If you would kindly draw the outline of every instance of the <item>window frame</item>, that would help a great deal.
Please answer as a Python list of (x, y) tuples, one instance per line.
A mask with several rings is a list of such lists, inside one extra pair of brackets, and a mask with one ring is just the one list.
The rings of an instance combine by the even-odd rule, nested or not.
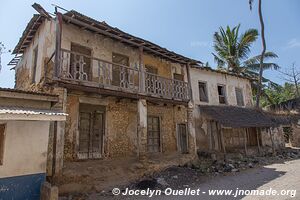
[[(73, 65), (74, 60), (71, 58), (75, 55), (82, 55), (85, 62), (88, 60), (89, 60), (90, 64), (88, 67), (89, 68), (88, 71), (86, 71), (84, 70), (85, 73), (87, 73), (87, 79), (90, 80), (93, 78), (93, 64), (92, 60), (93, 54), (93, 49), (88, 46), (87, 46), (84, 44), (82, 44), (75, 42), (72, 41), (70, 44), (70, 51), (72, 52), (70, 55), (70, 65), (69, 72), (73, 77), (74, 75), (73, 69), (74, 70), (72, 65)], [(78, 52), (78, 50), (75, 50), (76, 48), (79, 49), (81, 48), (86, 50), (90, 52), (88, 54), (86, 53)], [(77, 78), (75, 77), (74, 77), (75, 79)]]
[[(208, 92), (207, 81), (198, 81), (198, 86), (199, 98), (200, 102), (204, 102), (209, 103), (209, 97)], [(201, 99), (200, 90), (200, 83), (205, 85), (205, 89), (204, 87), (207, 98), (206, 101), (202, 101)]]
[[(184, 83), (184, 78), (185, 78), (183, 74), (175, 73), (173, 73), (173, 79), (179, 81), (183, 81)], [(181, 77), (183, 79), (178, 79), (178, 77)]]
[(7, 124), (5, 123), (0, 123), (0, 127), (1, 126), (5, 127), (3, 129), (3, 133), (0, 132), (0, 138), (2, 137), (3, 139), (2, 141), (0, 140), (0, 166), (3, 165), (4, 159), (5, 143), (6, 135)]
[[(235, 93), (237, 106), (245, 106), (244, 95), (243, 89), (239, 87), (235, 87)], [(238, 97), (237, 93), (238, 89), (241, 93), (241, 96), (242, 100), (241, 98), (242, 101), (242, 105), (239, 105), (238, 102)]]
[[(114, 52), (113, 51), (111, 56), (112, 62), (112, 70), (111, 68), (112, 77), (111, 84), (112, 86), (121, 87), (121, 83), (120, 66), (124, 66), (128, 68), (130, 68), (130, 57), (127, 55)], [(117, 56), (119, 56), (125, 58), (127, 62), (126, 64), (121, 64), (117, 62), (114, 62), (114, 58)], [(126, 73), (127, 71), (126, 76), (127, 77), (126, 79), (128, 80), (128, 69), (125, 68)]]
[[(127, 55), (119, 53), (113, 52), (112, 53), (112, 58), (111, 56), (112, 60), (112, 61), (114, 64), (121, 65), (125, 66), (130, 67), (130, 57)], [(127, 63), (126, 65), (115, 62), (113, 62), (114, 58), (114, 56), (118, 56), (126, 58), (128, 62)]]
[[(219, 101), (219, 104), (227, 104), (227, 92), (226, 85), (224, 84), (217, 84), (217, 89)], [(221, 95), (219, 93), (219, 87), (223, 87), (224, 89), (224, 95)], [(224, 96), (224, 103), (221, 103), (220, 101), (220, 97), (223, 97)]]
[(145, 64), (145, 69), (146, 73), (157, 75), (158, 75), (158, 68), (156, 66)]

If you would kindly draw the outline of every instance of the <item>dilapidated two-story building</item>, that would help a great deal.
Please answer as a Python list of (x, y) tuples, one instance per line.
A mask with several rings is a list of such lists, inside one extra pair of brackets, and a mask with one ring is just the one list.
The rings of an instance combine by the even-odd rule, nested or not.
[[(49, 169), (48, 176), (54, 176), (62, 173), (64, 178), (62, 184), (73, 182), (91, 188), (101, 183), (89, 184), (94, 180), (103, 180), (104, 172), (101, 167), (104, 162), (98, 164), (97, 160), (106, 160), (118, 158), (126, 158), (123, 163), (114, 164), (120, 166), (133, 157), (145, 160), (172, 154), (180, 155), (175, 160), (179, 162), (179, 158), (186, 157), (190, 159), (196, 155), (197, 150), (214, 152), (218, 151), (223, 153), (242, 147), (259, 146), (264, 145), (265, 140), (262, 131), (277, 126), (275, 122), (263, 112), (248, 107), (252, 107), (252, 96), (250, 80), (244, 77), (214, 70), (203, 67), (201, 62), (178, 54), (144, 39), (133, 36), (109, 25), (86, 16), (73, 10), (69, 11), (59, 12), (57, 7), (54, 15), (50, 15), (38, 4), (33, 5), (39, 14), (34, 14), (13, 52), (16, 56), (10, 63), (16, 71), (16, 79), (15, 88), (34, 91), (41, 91), (59, 95), (59, 104), (61, 109), (68, 114), (63, 134), (63, 142), (56, 143), (56, 160), (60, 160), (58, 166), (47, 164), (58, 169), (52, 174), (53, 170)], [(72, 184), (70, 188), (78, 192), (79, 188)], [(53, 144), (54, 137), (50, 137), (49, 144)], [(87, 162), (77, 162), (83, 160)], [(135, 169), (131, 170), (136, 173)]]
[(41, 91), (59, 95), (61, 108), (68, 114), (64, 136), (64, 145), (55, 148), (63, 152), (60, 157), (66, 162), (72, 162), (80, 160), (88, 160), (136, 156), (143, 159), (152, 155), (162, 155), (172, 153), (190, 153), (195, 155), (196, 149), (194, 136), (190, 134), (189, 125), (192, 121), (191, 111), (188, 106), (191, 94), (189, 76), (190, 66), (201, 62), (182, 56), (143, 39), (131, 35), (111, 26), (104, 22), (97, 21), (73, 10), (64, 13), (56, 12), (55, 17), (51, 17), (40, 5), (34, 3), (33, 7), (40, 13), (33, 16), (13, 52), (16, 56), (10, 63), (15, 64), (16, 78), (15, 88), (34, 91)]

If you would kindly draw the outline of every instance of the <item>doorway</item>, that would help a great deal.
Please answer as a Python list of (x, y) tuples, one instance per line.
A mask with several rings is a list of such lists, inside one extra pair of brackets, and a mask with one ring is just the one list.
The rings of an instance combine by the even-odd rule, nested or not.
[(150, 153), (156, 152), (160, 152), (160, 121), (159, 117), (153, 116), (148, 116), (147, 123), (147, 146), (148, 152), (152, 152)]
[(79, 138), (78, 155), (79, 159), (101, 158), (103, 146), (104, 130), (104, 110), (103, 106), (98, 106), (86, 104), (80, 104), (79, 113)]
[(182, 154), (183, 153), (188, 153), (188, 146), (187, 129), (186, 124), (178, 124), (177, 128), (178, 134), (178, 138), (179, 148)]

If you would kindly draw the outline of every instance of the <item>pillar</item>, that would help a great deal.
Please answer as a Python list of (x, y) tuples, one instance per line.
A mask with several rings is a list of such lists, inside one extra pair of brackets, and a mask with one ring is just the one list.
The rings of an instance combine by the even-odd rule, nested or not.
[(53, 132), (53, 150), (52, 169), (52, 177), (59, 177), (61, 174), (63, 166), (64, 145), (64, 140), (65, 126), (65, 122), (63, 121), (56, 121), (55, 123), (54, 121)]
[(139, 82), (140, 80), (139, 84), (140, 88), (139, 87), (140, 92), (139, 90), (140, 93), (145, 93), (145, 70), (143, 60), (143, 47), (140, 47), (139, 50), (139, 73), (140, 71), (139, 78)]
[(189, 102), (187, 110), (187, 125), (188, 129), (189, 147), (189, 153), (194, 154), (196, 155), (197, 153), (196, 136), (195, 126), (193, 110), (194, 110), (194, 105), (190, 102)]
[(138, 141), (138, 157), (142, 160), (146, 158), (147, 146), (147, 103), (145, 99), (139, 99), (138, 102), (138, 129), (137, 133)]

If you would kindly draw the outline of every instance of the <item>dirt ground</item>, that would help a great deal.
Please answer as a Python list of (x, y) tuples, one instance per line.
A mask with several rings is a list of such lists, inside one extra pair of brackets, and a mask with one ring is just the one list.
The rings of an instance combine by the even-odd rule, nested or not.
[(189, 154), (181, 155), (183, 154), (173, 153), (175, 154), (161, 155), (156, 155), (141, 163), (137, 157), (130, 157), (105, 160), (88, 160), (77, 162), (66, 162), (63, 171), (63, 177), (60, 178), (58, 182), (60, 194), (64, 196), (74, 196), (69, 194), (79, 193), (75, 196), (83, 196), (87, 193), (95, 192), (100, 193), (103, 191), (108, 191), (115, 186), (119, 185), (123, 186), (140, 178), (140, 177), (144, 177), (154, 172), (163, 170), (170, 166), (176, 166), (188, 162), (194, 158)]
[[(237, 189), (252, 190), (266, 190), (271, 189), (280, 191), (286, 189), (300, 191), (300, 150), (286, 150), (279, 153), (275, 156), (269, 155), (262, 157), (242, 157), (227, 159), (227, 162), (217, 162), (206, 160), (199, 160), (199, 162), (194, 162), (184, 166), (174, 166), (160, 172), (144, 178), (140, 180), (127, 185), (117, 186), (121, 192), (125, 192), (126, 188), (138, 190), (145, 190), (149, 188), (153, 190), (159, 190), (163, 191), (167, 188), (172, 188), (172, 190), (189, 188), (194, 189), (199, 189), (205, 192), (197, 196), (169, 196), (163, 194), (151, 197), (151, 199), (247, 199), (270, 199), (274, 200), (279, 199), (291, 199), (290, 195), (264, 196), (255, 196), (237, 195), (237, 197), (231, 196), (224, 196), (209, 195), (207, 191), (214, 189), (223, 189), (236, 191)], [(94, 192), (82, 194), (75, 194), (59, 198), (63, 200), (68, 199), (86, 199), (90, 200), (99, 199), (149, 199), (149, 196), (128, 196), (120, 195), (114, 196), (110, 190), (99, 192)], [(299, 193), (294, 199), (300, 199)]]

